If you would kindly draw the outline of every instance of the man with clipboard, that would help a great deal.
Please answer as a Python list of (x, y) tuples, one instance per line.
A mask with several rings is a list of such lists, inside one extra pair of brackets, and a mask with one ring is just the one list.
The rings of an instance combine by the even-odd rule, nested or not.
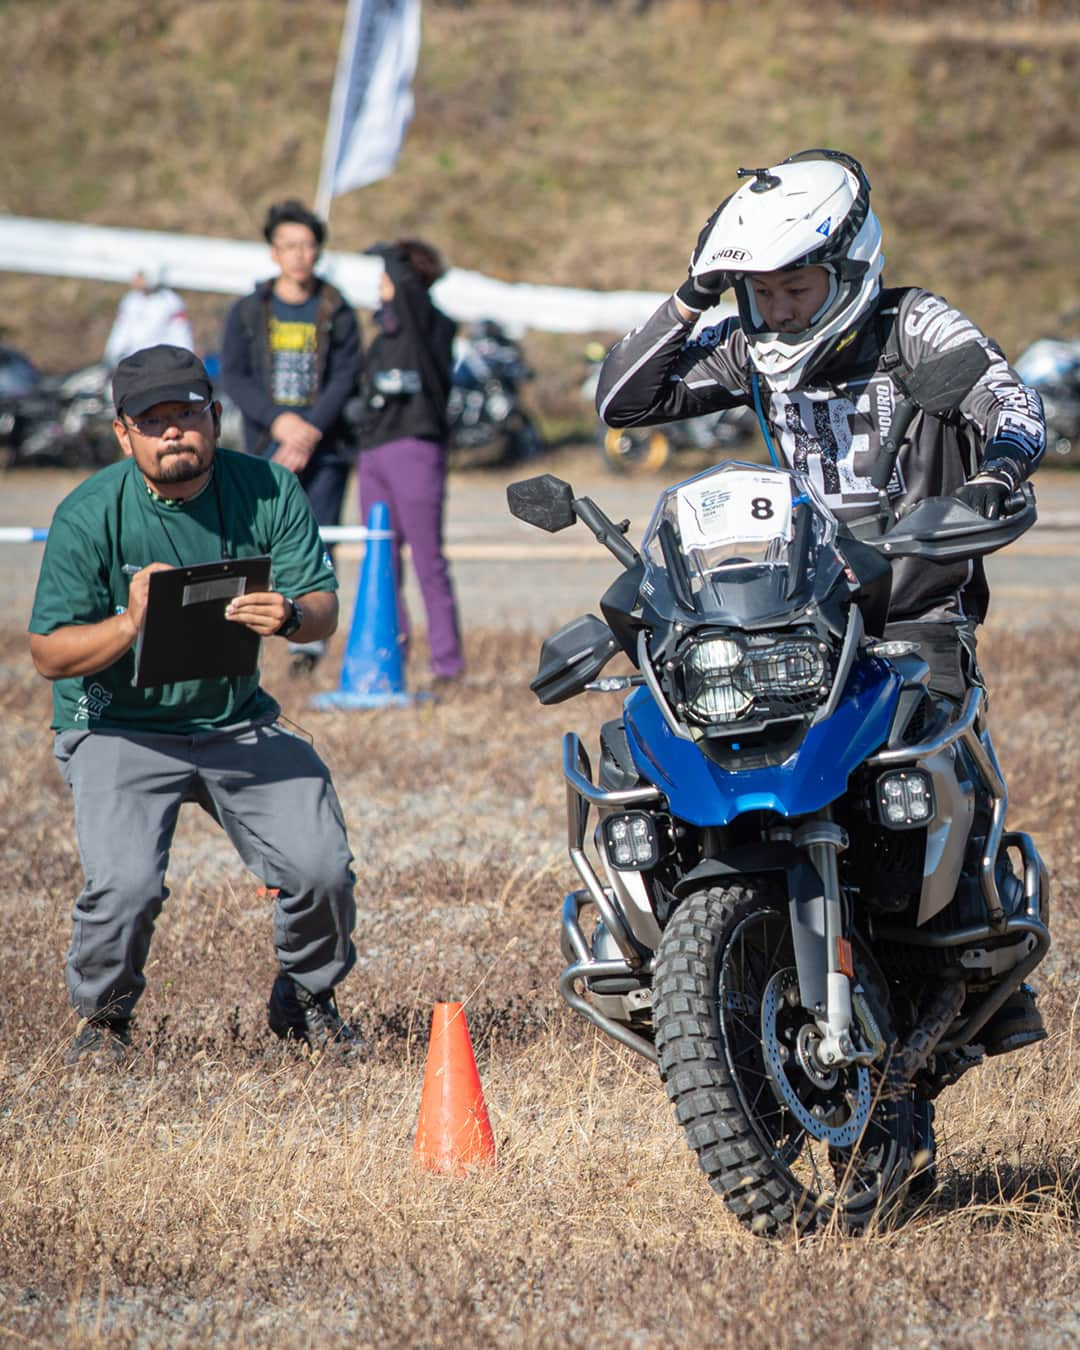
[(49, 531), (30, 624), (32, 658), (39, 673), (53, 682), (55, 753), (62, 774), (72, 790), (85, 885), (75, 904), (66, 981), (79, 1020), (68, 1062), (99, 1052), (118, 1063), (126, 1058), (154, 925), (168, 894), (164, 876), (180, 805), (194, 800), (221, 824), (246, 864), (276, 895), (275, 946), (280, 968), (268, 1005), (269, 1026), (283, 1039), (346, 1045), (354, 1035), (338, 1013), (333, 990), (355, 962), (352, 858), (341, 810), (327, 769), (310, 744), (276, 724), (281, 708), (259, 684), (257, 661), (260, 639), (276, 636), (316, 640), (334, 632), (338, 618), (337, 581), (306, 498), (294, 475), (275, 463), (216, 447), (221, 411), (202, 361), (185, 349), (162, 345), (137, 352), (120, 363), (114, 375), (115, 432), (125, 458), (91, 476), (60, 503)]

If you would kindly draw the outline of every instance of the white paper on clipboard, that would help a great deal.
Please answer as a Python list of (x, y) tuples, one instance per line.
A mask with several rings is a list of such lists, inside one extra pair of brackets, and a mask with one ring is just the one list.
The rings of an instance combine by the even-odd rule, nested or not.
[(785, 475), (763, 470), (759, 472), (730, 473), (696, 484), (690, 484), (679, 491), (677, 508), (680, 537), (684, 549), (716, 547), (734, 541), (765, 541), (776, 538), (790, 540), (792, 532), (792, 509), (790, 479)]

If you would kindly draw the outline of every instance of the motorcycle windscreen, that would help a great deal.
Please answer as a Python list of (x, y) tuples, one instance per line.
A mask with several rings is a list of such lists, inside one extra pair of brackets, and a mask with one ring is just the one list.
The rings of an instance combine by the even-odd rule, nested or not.
[[(777, 766), (730, 772), (706, 757), (693, 742), (673, 735), (648, 689), (638, 688), (625, 703), (625, 726), (633, 760), (640, 773), (664, 792), (674, 816), (698, 826), (723, 826), (749, 811), (770, 810), (791, 818), (816, 811), (843, 795), (851, 772), (884, 743), (887, 738), (902, 681), (899, 675), (884, 663), (870, 659), (856, 662), (837, 707), (830, 717), (809, 727), (803, 740), (789, 758)], [(737, 735), (730, 743), (737, 748)]]
[(709, 470), (666, 490), (660, 497), (641, 545), (647, 573), (642, 595), (663, 619), (689, 614), (703, 622), (734, 625), (751, 629), (785, 623), (803, 607), (829, 593), (843, 565), (835, 548), (838, 522), (807, 476), (796, 472), (733, 461)]

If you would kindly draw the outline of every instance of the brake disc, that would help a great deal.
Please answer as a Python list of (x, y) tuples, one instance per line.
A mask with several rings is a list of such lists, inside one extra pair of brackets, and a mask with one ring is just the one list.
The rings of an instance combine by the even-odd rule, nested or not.
[[(798, 982), (795, 970), (788, 967), (775, 973), (766, 987), (761, 1006), (761, 1031), (764, 1060), (775, 1094), (808, 1134), (836, 1148), (850, 1148), (857, 1142), (870, 1117), (872, 1102), (869, 1070), (864, 1065), (853, 1065), (839, 1071), (826, 1070), (812, 1059), (810, 1042), (817, 1030), (810, 1021), (800, 1027), (793, 1044), (784, 1045), (778, 1023), (782, 1013), (798, 1006)], [(797, 1089), (799, 1078), (820, 1093), (830, 1093), (828, 1118), (814, 1113), (800, 1097)]]

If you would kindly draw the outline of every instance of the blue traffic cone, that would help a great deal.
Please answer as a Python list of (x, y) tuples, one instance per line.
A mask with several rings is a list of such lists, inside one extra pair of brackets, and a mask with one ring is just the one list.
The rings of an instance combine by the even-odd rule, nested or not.
[(318, 709), (406, 706), (415, 700), (404, 689), (403, 665), (397, 618), (397, 599), (392, 556), (393, 539), (388, 506), (383, 502), (374, 502), (370, 510), (367, 524), (368, 536), (354, 612), (343, 661), (338, 690), (313, 696), (312, 706)]

